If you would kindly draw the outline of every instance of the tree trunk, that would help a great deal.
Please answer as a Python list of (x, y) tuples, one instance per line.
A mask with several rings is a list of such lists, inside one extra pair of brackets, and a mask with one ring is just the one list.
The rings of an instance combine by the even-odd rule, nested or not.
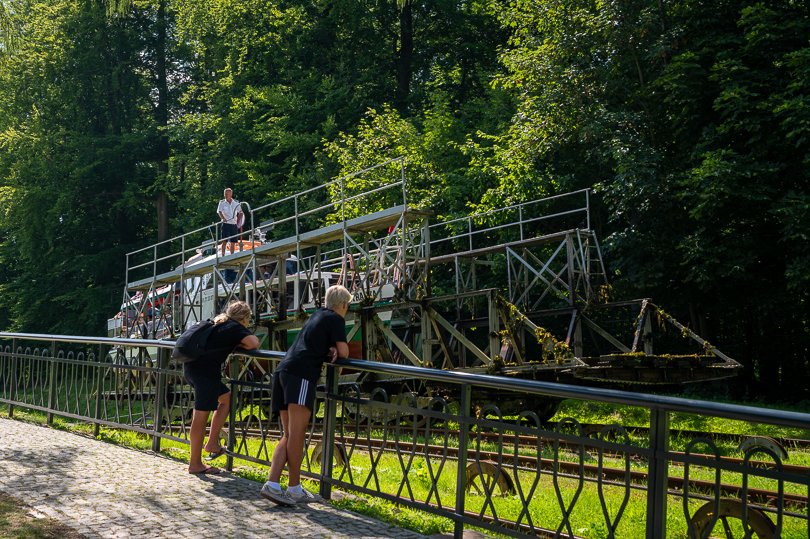
[(168, 196), (165, 189), (166, 178), (168, 174), (169, 143), (166, 131), (168, 123), (168, 98), (166, 52), (166, 11), (165, 0), (161, 0), (158, 5), (156, 25), (156, 64), (158, 99), (157, 106), (155, 112), (155, 118), (159, 131), (156, 156), (158, 175), (157, 181), (164, 185), (158, 189), (156, 197), (156, 205), (158, 224), (158, 241), (163, 241), (169, 237), (169, 215)]
[(412, 4), (411, 0), (408, 0), (403, 3), (399, 13), (400, 41), (397, 62), (397, 86), (395, 98), (395, 106), (401, 114), (405, 114), (407, 110), (410, 91), (410, 82), (412, 74), (413, 50), (413, 19)]

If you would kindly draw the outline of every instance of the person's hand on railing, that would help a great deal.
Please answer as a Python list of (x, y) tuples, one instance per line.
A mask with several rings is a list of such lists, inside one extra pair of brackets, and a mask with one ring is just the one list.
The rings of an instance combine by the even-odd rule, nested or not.
[[(338, 352), (337, 348), (333, 346), (334, 347), (330, 347), (327, 355), (330, 363), (335, 363), (339, 358)], [(340, 375), (342, 373), (343, 369), (341, 366), (339, 369), (338, 367), (337, 375)]]

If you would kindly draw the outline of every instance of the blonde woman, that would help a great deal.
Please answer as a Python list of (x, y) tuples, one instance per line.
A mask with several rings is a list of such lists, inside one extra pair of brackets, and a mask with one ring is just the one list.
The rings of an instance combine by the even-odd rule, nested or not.
[[(305, 324), (274, 373), (271, 405), (273, 413), (280, 416), (283, 427), (283, 434), (273, 453), (268, 480), (260, 491), (260, 495), (280, 505), (293, 505), (297, 503), (307, 503), (318, 499), (315, 495), (303, 489), (300, 483), (300, 471), (303, 458), (305, 436), (315, 401), (317, 380), (325, 362), (348, 357), (349, 350), (345, 330), (345, 318), (353, 295), (343, 286), (336, 285), (327, 289), (325, 296), (325, 307), (317, 310)], [(280, 478), (286, 463), (288, 470), (288, 487), (286, 491), (281, 489)]]
[(192, 474), (213, 474), (221, 472), (219, 468), (205, 465), (202, 460), (203, 440), (210, 413), (214, 412), (208, 441), (204, 448), (210, 455), (209, 461), (224, 454), (226, 450), (219, 444), (219, 434), (229, 413), (230, 390), (222, 381), (222, 366), (236, 346), (247, 350), (258, 349), (259, 339), (248, 330), (252, 313), (250, 308), (245, 302), (235, 301), (228, 305), (225, 311), (213, 319), (215, 325), (206, 344), (206, 349), (211, 351), (203, 354), (196, 360), (184, 364), (184, 375), (188, 383), (193, 387), (195, 400), (190, 433), (190, 461), (188, 471)]

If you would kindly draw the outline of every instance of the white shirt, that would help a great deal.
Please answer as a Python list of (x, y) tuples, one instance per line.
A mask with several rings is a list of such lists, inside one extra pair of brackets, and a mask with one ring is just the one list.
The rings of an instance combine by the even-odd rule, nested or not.
[(226, 199), (220, 199), (217, 210), (218, 214), (221, 212), (225, 217), (224, 223), (236, 225), (237, 223), (237, 216), (240, 212), (240, 204), (236, 199), (232, 199), (229, 204)]

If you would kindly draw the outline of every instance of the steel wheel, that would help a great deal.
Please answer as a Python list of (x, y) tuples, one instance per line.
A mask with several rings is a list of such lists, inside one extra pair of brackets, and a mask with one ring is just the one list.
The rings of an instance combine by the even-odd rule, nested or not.
[[(336, 466), (340, 467), (345, 465), (347, 458), (343, 444), (337, 443), (333, 443), (333, 461)], [(321, 463), (323, 451), (323, 441), (319, 441), (315, 446), (310, 457), (310, 463), (320, 465)]]
[(497, 464), (491, 461), (478, 461), (468, 465), (466, 473), (465, 491), (469, 492), (473, 489), (477, 495), (494, 495), (496, 486), (501, 496), (511, 495), (515, 494), (515, 488), (512, 478), (505, 472), (500, 469)]
[(775, 537), (776, 528), (772, 521), (760, 510), (749, 506), (747, 510), (747, 520), (748, 530), (744, 530), (742, 519), (743, 511), (743, 504), (740, 500), (732, 499), (720, 499), (719, 504), (719, 510), (715, 519), (715, 502), (709, 502), (700, 507), (692, 517), (693, 531), (692, 539), (734, 539), (746, 537), (754, 537), (758, 539), (771, 539)]

